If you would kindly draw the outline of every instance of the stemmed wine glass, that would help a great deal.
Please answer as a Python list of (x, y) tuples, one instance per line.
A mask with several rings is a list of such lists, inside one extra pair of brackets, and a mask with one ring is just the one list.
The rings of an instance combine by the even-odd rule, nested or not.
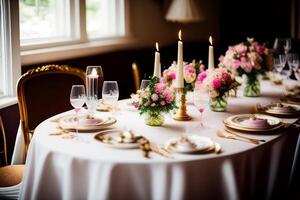
[(295, 76), (298, 81), (299, 79), (299, 58), (298, 54), (288, 54), (287, 56), (287, 60), (288, 64), (291, 68), (294, 73)]
[(148, 86), (150, 82), (150, 80), (143, 79), (141, 82), (140, 88), (141, 90), (145, 90)]
[(76, 113), (77, 126), (76, 127), (76, 135), (78, 135), (78, 129), (79, 119), (78, 114), (80, 110), (84, 104), (86, 100), (85, 89), (84, 85), (73, 85), (71, 89), (70, 98), (70, 102), (72, 106), (73, 106)]
[(196, 87), (194, 88), (193, 97), (193, 101), (194, 105), (196, 108), (200, 113), (200, 123), (202, 127), (204, 126), (203, 121), (203, 113), (205, 109), (204, 110), (204, 105), (202, 101), (203, 101), (204, 89), (203, 89), (200, 87)]
[(284, 67), (286, 62), (286, 58), (285, 55), (277, 55), (279, 56), (275, 56), (273, 59), (273, 66), (276, 72), (280, 74)]
[(118, 85), (117, 81), (104, 81), (102, 91), (102, 103), (107, 105), (114, 106), (116, 105), (119, 97), (119, 92)]
[(291, 39), (289, 38), (276, 38), (274, 42), (273, 49), (276, 54), (280, 54), (285, 53), (283, 54), (288, 54), (291, 49), (292, 43), (291, 44)]

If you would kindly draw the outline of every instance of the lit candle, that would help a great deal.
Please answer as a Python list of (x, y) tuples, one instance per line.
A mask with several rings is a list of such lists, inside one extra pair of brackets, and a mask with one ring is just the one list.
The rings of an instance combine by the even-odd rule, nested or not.
[(159, 78), (161, 77), (161, 73), (160, 60), (160, 56), (158, 44), (156, 41), (156, 50), (155, 55), (154, 68), (154, 72), (153, 76), (155, 76)]
[(184, 88), (183, 70), (183, 42), (181, 40), (181, 29), (178, 34), (179, 39), (178, 44), (178, 51), (177, 64), (176, 81), (176, 85), (174, 85), (178, 88)]
[(214, 69), (214, 53), (212, 41), (212, 36), (210, 36), (209, 39), (210, 44), (209, 47), (209, 51), (208, 66), (208, 70), (210, 70)]
[(94, 97), (95, 95), (95, 82), (98, 81), (98, 76), (97, 71), (94, 67), (91, 72), (92, 73), (88, 75), (88, 83), (89, 87), (88, 90), (89, 92), (88, 96), (90, 96)]

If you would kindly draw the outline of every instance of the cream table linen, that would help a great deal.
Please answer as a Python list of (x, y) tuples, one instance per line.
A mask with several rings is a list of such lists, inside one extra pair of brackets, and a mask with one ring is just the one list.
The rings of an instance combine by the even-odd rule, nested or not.
[[(200, 115), (192, 105), (188, 106), (188, 111), (194, 119), (188, 122), (178, 122), (173, 120), (167, 115), (165, 124), (161, 127), (151, 127), (144, 125), (143, 117), (139, 116), (137, 112), (127, 111), (123, 109), (119, 112), (113, 114), (118, 120), (117, 127), (126, 127), (144, 135), (153, 142), (160, 144), (173, 137), (181, 136), (187, 133), (197, 134), (210, 137), (221, 145), (225, 151), (221, 154), (189, 155), (175, 154), (173, 160), (151, 153), (151, 159), (144, 158), (139, 150), (126, 150), (114, 149), (103, 146), (93, 139), (94, 133), (80, 133), (80, 141), (62, 139), (58, 136), (49, 136), (48, 133), (55, 132), (57, 124), (47, 120), (40, 124), (36, 129), (30, 145), (26, 163), (25, 174), (20, 195), (20, 199), (155, 199), (264, 199), (270, 199), (282, 195), (286, 190), (294, 155), (299, 129), (290, 129), (279, 134), (255, 135), (256, 138), (264, 139), (268, 142), (257, 145), (238, 141), (218, 138), (215, 130), (223, 128), (222, 120), (233, 114), (244, 113), (249, 113), (252, 107), (257, 103), (263, 104), (275, 101), (281, 96), (284, 91), (282, 87), (273, 87), (267, 82), (262, 82), (262, 95), (258, 98), (248, 98), (244, 97), (230, 98), (227, 112), (217, 113), (209, 111), (207, 106), (204, 116), (204, 127), (199, 126)], [(208, 100), (204, 100), (205, 106)], [(287, 121), (293, 122), (293, 118)], [(62, 112), (61, 116), (67, 114)]]

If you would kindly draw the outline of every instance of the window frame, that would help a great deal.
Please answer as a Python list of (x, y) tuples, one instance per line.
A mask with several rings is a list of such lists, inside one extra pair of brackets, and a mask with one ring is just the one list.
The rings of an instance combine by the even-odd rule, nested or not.
[(2, 33), (4, 41), (3, 42), (3, 46), (0, 47), (4, 49), (4, 54), (2, 63), (4, 66), (4, 74), (1, 75), (5, 77), (3, 88), (4, 86), (4, 95), (0, 97), (0, 109), (4, 106), (10, 105), (16, 102), (16, 85), (19, 78), (21, 74), (20, 47), (19, 32), (19, 16), (18, 12), (15, 12), (15, 9), (18, 9), (18, 0), (5, 1), (7, 0), (0, 0), (1, 8), (3, 12), (1, 12), (3, 18), (1, 22), (0, 22), (3, 29)]

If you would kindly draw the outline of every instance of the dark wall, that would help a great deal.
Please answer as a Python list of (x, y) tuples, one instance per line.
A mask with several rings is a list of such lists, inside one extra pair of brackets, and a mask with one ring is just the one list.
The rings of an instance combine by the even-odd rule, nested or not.
[(272, 43), (276, 37), (291, 37), (291, 0), (253, 0), (249, 1), (233, 0), (221, 0), (220, 7), (220, 39), (225, 45), (237, 43), (235, 42), (239, 41), (243, 41), (247, 37), (253, 37), (260, 41), (268, 41)]

